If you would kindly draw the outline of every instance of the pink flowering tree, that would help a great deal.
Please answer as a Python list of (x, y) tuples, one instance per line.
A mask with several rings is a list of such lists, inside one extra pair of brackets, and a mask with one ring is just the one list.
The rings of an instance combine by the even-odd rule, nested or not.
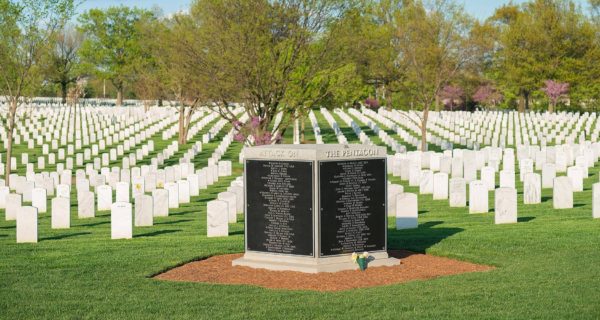
[(244, 123), (236, 119), (232, 121), (232, 126), (236, 129), (236, 133), (234, 136), (234, 140), (250, 145), (266, 145), (278, 142), (281, 140), (280, 134), (274, 135), (267, 129), (265, 129), (265, 119), (257, 116), (249, 117), (249, 120)]
[(378, 109), (380, 106), (379, 100), (378, 100), (375, 98), (370, 97), (365, 100), (365, 105), (369, 108), (374, 109)]
[(562, 83), (557, 81), (551, 80), (545, 80), (545, 87), (541, 89), (544, 93), (545, 92), (550, 102), (548, 108), (548, 112), (552, 113), (554, 110), (559, 100), (567, 95), (569, 91), (569, 83)]
[(501, 101), (503, 97), (501, 93), (494, 87), (492, 85), (486, 84), (487, 85), (480, 86), (472, 97), (474, 101), (481, 105), (485, 106), (489, 106), (496, 107)]
[(446, 86), (445, 86), (440, 94), (441, 98), (446, 101), (447, 106), (449, 106), (451, 111), (453, 109), (457, 100), (461, 100), (464, 94), (464, 93), (463, 89), (458, 86), (448, 85)]

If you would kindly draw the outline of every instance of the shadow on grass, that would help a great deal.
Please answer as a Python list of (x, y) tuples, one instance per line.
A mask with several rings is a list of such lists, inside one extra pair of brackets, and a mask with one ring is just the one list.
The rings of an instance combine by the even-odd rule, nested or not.
[(388, 247), (390, 250), (397, 249), (405, 249), (417, 252), (424, 253), (427, 249), (448, 238), (465, 230), (461, 228), (453, 228), (435, 227), (439, 225), (443, 225), (443, 221), (431, 221), (419, 225), (419, 227), (415, 229), (400, 230), (388, 229)]
[(180, 232), (182, 231), (181, 229), (178, 229), (174, 230), (164, 230), (156, 231), (148, 233), (140, 234), (135, 236), (135, 238), (146, 237), (151, 237), (160, 235), (165, 234)]
[(518, 220), (518, 222), (527, 222), (531, 221), (535, 219), (535, 217), (520, 217), (516, 220)]
[(57, 240), (74, 237), (78, 236), (87, 235), (91, 234), (91, 232), (77, 232), (79, 233), (75, 233), (59, 235), (55, 236), (47, 237), (40, 239), (40, 241), (53, 240)]
[(242, 235), (245, 233), (243, 232), (245, 231), (242, 230), (238, 231), (230, 232), (229, 235)]
[(154, 225), (167, 225), (176, 224), (180, 223), (194, 221), (190, 219), (183, 219), (181, 220), (168, 221), (166, 222), (154, 223)]
[(196, 212), (198, 211), (190, 210), (189, 211), (185, 211), (177, 212), (173, 213), (169, 212), (169, 216), (177, 216), (184, 215)]
[(104, 222), (99, 222), (87, 224), (83, 224), (79, 226), (86, 227), (91, 227), (105, 224), (109, 224), (111, 222), (109, 221), (102, 221)]

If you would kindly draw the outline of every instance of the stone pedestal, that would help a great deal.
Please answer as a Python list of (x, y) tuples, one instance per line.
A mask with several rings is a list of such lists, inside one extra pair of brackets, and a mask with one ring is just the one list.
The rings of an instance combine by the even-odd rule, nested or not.
[(381, 147), (360, 145), (274, 145), (249, 148), (245, 150), (245, 239), (246, 251), (243, 257), (232, 262), (234, 266), (238, 265), (273, 270), (285, 270), (312, 273), (359, 269), (351, 260), (352, 253), (370, 252), (369, 267), (398, 265), (400, 260), (387, 256), (387, 204), (386, 149)]

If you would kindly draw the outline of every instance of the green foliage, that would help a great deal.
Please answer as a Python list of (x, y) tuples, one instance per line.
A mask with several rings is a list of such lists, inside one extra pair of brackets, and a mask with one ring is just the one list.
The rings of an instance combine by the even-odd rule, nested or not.
[(111, 80), (114, 86), (122, 93), (124, 86), (132, 82), (136, 71), (148, 60), (148, 52), (144, 51), (141, 43), (142, 33), (139, 26), (144, 26), (147, 21), (155, 18), (151, 11), (121, 6), (109, 8), (105, 10), (95, 9), (90, 10), (79, 17), (79, 28), (86, 36), (80, 51), (84, 66), (91, 72), (103, 79)]
[(590, 65), (590, 59), (597, 47), (596, 30), (580, 9), (570, 1), (564, 0), (550, 1), (536, 0), (524, 3), (521, 7), (510, 6), (499, 9), (494, 17), (490, 18), (490, 23), (496, 24), (499, 31), (498, 39), (500, 46), (495, 53), (493, 78), (498, 81), (503, 88), (515, 95), (523, 96), (527, 105), (533, 93), (537, 91), (542, 87), (545, 80), (554, 79), (571, 84), (574, 100), (580, 100), (591, 78), (585, 75), (588, 71), (597, 72), (598, 67)]
[(74, 9), (74, 0), (23, 0), (19, 1), (5, 0), (0, 0), (0, 94), (6, 95), (18, 100), (25, 95), (31, 95), (42, 83), (41, 70), (41, 59), (44, 53), (49, 49), (53, 32), (61, 27), (72, 16)]

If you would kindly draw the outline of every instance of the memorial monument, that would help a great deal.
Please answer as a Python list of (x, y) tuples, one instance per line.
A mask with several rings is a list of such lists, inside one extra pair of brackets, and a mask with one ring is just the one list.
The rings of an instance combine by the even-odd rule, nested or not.
[(245, 253), (243, 257), (232, 262), (237, 265), (274, 270), (286, 270), (313, 273), (358, 269), (351, 259), (352, 252), (369, 252), (369, 267), (397, 265), (399, 260), (387, 255), (386, 148), (366, 145), (270, 145), (245, 149)]

